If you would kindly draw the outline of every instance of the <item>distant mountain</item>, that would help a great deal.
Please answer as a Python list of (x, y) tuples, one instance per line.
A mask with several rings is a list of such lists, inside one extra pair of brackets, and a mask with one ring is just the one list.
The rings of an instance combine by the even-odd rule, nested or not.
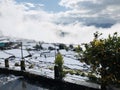
[(96, 27), (107, 28), (109, 28), (115, 24), (109, 23), (89, 23), (91, 24), (87, 24), (87, 26), (91, 26), (92, 25)]
[[(84, 23), (83, 21), (83, 25), (88, 26), (94, 26), (100, 28), (98, 27), (105, 28), (109, 28), (115, 24), (116, 23), (89, 23), (91, 22)], [(55, 22), (58, 26), (60, 24), (65, 25), (74, 24), (79, 23), (79, 21), (73, 22), (75, 21), (71, 21), (67, 22)], [(81, 22), (81, 24), (82, 24), (82, 23)]]

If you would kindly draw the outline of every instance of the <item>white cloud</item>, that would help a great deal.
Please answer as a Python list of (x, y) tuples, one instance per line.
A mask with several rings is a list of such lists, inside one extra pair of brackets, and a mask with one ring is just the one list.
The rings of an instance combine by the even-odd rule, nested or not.
[[(25, 4), (20, 3), (22, 4), (17, 3), (13, 0), (0, 0), (0, 29), (4, 35), (9, 36), (24, 38), (31, 39), (48, 42), (54, 42), (73, 43), (81, 43), (90, 41), (93, 37), (93, 33), (96, 31), (103, 32), (103, 37), (105, 37), (108, 35), (108, 31), (110, 33), (114, 33), (115, 31), (120, 32), (119, 30), (120, 28), (120, 23), (119, 23), (115, 25), (110, 28), (98, 28), (94, 26), (87, 26), (80, 24), (82, 23), (76, 20), (76, 19), (80, 17), (79, 14), (82, 13), (81, 17), (84, 17), (84, 13), (88, 12), (83, 10), (82, 11), (76, 10), (74, 8), (73, 12), (70, 11), (58, 13), (49, 13), (41, 9), (29, 9), (30, 7), (25, 5)], [(70, 21), (72, 17), (76, 17), (75, 21), (74, 23), (66, 24), (61, 24), (61, 22), (62, 22), (60, 18), (66, 17), (69, 16), (70, 16), (70, 18), (68, 17), (68, 20), (64, 22)], [(53, 22), (56, 21), (56, 20), (60, 22), (60, 24), (57, 24)], [(97, 15), (93, 15), (93, 17), (97, 17)], [(110, 10), (111, 11), (110, 7), (109, 6), (108, 11)], [(60, 36), (64, 33), (63, 37)], [(87, 16), (86, 14), (86, 17), (89, 17), (89, 15)], [(34, 7), (34, 4), (30, 4), (33, 5)], [(117, 17), (119, 17), (118, 15)], [(113, 18), (115, 18), (114, 16)], [(88, 19), (89, 21), (89, 18)]]
[(29, 7), (35, 7), (35, 5), (31, 3), (25, 3), (25, 5), (27, 5)]
[(27, 7), (29, 8), (27, 9), (40, 9), (44, 7), (44, 4), (34, 4), (26, 2), (24, 3), (20, 3), (26, 6)]
[[(71, 18), (72, 16), (72, 19), (77, 18), (74, 16), (80, 16), (76, 19), (80, 19), (81, 23), (82, 22), (87, 23), (85, 24), (96, 23), (109, 23), (114, 24), (118, 22), (120, 22), (120, 0), (60, 0), (62, 1), (58, 4), (67, 8), (70, 8), (69, 13), (70, 14), (68, 14), (68, 10), (65, 14), (64, 12), (65, 15), (67, 13), (68, 15), (65, 18), (64, 16), (64, 21), (67, 18)], [(81, 20), (82, 18), (87, 19), (86, 21), (82, 20)], [(63, 18), (62, 15), (61, 18)]]
[[(64, 6), (67, 8), (75, 9), (76, 8), (76, 9), (79, 9), (82, 8), (83, 9), (82, 7), (86, 7), (86, 6), (82, 6), (83, 4), (86, 4), (87, 5), (87, 4), (90, 5), (90, 4), (100, 4), (100, 3), (102, 0), (62, 0), (60, 2), (59, 5)], [(82, 7), (81, 7), (82, 6)]]

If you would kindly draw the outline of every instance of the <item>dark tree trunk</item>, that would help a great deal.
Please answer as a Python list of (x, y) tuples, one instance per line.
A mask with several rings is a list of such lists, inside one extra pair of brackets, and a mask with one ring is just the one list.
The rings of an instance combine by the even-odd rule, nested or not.
[(54, 68), (54, 75), (55, 79), (59, 79), (59, 71), (58, 66), (55, 65)]
[(5, 67), (8, 68), (9, 68), (9, 60), (7, 59), (5, 59)]
[(25, 69), (25, 61), (23, 59), (21, 62), (21, 70), (24, 71)]

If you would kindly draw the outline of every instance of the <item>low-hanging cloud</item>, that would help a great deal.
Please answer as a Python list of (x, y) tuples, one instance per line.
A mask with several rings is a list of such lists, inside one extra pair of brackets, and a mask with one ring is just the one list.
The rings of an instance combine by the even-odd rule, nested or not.
[(120, 32), (120, 23), (118, 23), (114, 25), (110, 28), (98, 28), (94, 26), (87, 26), (80, 23), (82, 22), (75, 22), (68, 24), (63, 24), (59, 23), (59, 24), (54, 23), (55, 20), (61, 21), (59, 20), (62, 20), (57, 17), (61, 16), (62, 18), (61, 13), (65, 13), (67, 12), (55, 13), (49, 13), (45, 11), (40, 8), (35, 9), (31, 9), (29, 7), (36, 7), (37, 6), (29, 3), (29, 5), (31, 6), (27, 7), (25, 3), (17, 3), (13, 0), (0, 0), (0, 31), (2, 31), (2, 34), (6, 36), (18, 37), (20, 38), (33, 39), (38, 41), (53, 42), (72, 43), (82, 43), (87, 42), (93, 39), (93, 33), (97, 31), (104, 33), (102, 37), (107, 37), (108, 34), (111, 34), (117, 31), (118, 32)]

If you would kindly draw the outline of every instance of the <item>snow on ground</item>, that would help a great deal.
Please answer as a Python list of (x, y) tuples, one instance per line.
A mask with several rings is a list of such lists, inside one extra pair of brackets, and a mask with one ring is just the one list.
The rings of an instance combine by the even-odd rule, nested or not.
[(11, 55), (8, 54), (2, 51), (0, 51), (0, 58), (3, 59), (10, 57)]
[[(21, 58), (21, 49), (13, 49), (9, 50), (3, 50), (7, 53), (6, 54), (12, 55), (18, 58)], [(29, 53), (25, 50), (23, 50), (23, 57), (29, 55)]]
[(70, 59), (72, 58), (68, 58), (64, 57), (64, 65), (72, 69), (84, 69), (84, 67), (81, 67), (85, 64), (81, 63), (79, 62), (81, 61)]
[(101, 88), (100, 85), (94, 83), (88, 82), (86, 82), (86, 80), (90, 80), (86, 77), (79, 76), (77, 75), (73, 75), (67, 74), (65, 79), (63, 80), (68, 81), (72, 83), (75, 83), (79, 85), (83, 85), (84, 87), (84, 85), (89, 87), (93, 87), (94, 85), (94, 88), (99, 88), (100, 89)]
[(43, 48), (48, 49), (50, 47), (56, 48), (55, 47), (55, 45), (48, 43), (43, 43), (42, 46)]
[[(43, 49), (41, 50), (33, 50), (29, 51), (27, 50), (28, 48), (33, 49), (33, 47), (37, 44), (39, 43), (31, 40), (32, 41), (25, 41), (24, 39), (23, 44), (23, 57), (28, 56), (30, 54), (33, 56), (31, 57), (24, 58), (26, 66), (26, 71), (37, 74), (42, 75), (44, 75), (48, 77), (54, 78), (54, 70), (53, 72), (54, 67), (54, 63), (55, 57), (57, 50), (48, 50), (49, 47), (57, 48), (58, 50), (58, 46), (55, 47), (55, 44), (41, 43), (39, 44), (42, 44)], [(85, 63), (82, 63), (78, 60), (77, 59), (75, 56), (78, 54), (71, 50), (68, 51), (64, 50), (60, 50), (60, 52), (63, 56), (64, 64), (64, 66), (72, 70), (80, 70), (85, 71), (89, 69), (89, 65), (88, 67)], [(21, 49), (20, 47), (16, 49), (2, 50), (0, 50), (0, 67), (4, 67), (5, 66), (4, 63), (4, 59), (9, 57), (11, 56), (15, 56), (15, 58), (13, 58), (9, 59), (9, 65), (11, 69), (20, 70), (20, 66), (18, 65), (20, 65), (21, 55)], [(67, 74), (65, 78), (64, 79), (64, 80), (69, 81), (80, 81), (78, 80), (84, 81), (89, 79), (87, 77), (83, 77), (79, 75), (73, 75)], [(15, 66), (15, 65), (17, 62), (18, 66)]]

